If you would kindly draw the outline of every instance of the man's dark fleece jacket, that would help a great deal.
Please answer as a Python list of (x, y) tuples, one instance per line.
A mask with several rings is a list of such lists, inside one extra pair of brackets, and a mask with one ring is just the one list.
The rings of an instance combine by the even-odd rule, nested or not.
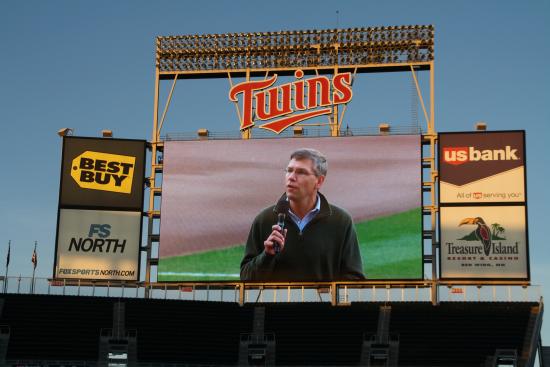
[(321, 202), (320, 210), (301, 232), (296, 224), (287, 216), (285, 222), (287, 230), (284, 249), (278, 254), (270, 255), (264, 252), (264, 242), (272, 232), (272, 226), (277, 223), (277, 215), (274, 205), (265, 209), (254, 219), (247, 241), (244, 258), (241, 263), (240, 277), (244, 281), (323, 281), (356, 280), (364, 279), (361, 257), (358, 246), (356, 234), (351, 216), (344, 210), (328, 203), (325, 197), (319, 193)]

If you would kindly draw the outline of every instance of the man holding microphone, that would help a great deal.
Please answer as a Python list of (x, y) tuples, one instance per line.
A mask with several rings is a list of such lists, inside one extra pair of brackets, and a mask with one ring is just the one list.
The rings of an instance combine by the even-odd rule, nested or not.
[(278, 204), (267, 208), (260, 212), (253, 222), (246, 244), (245, 253), (241, 263), (241, 281), (327, 281), (360, 280), (365, 279), (362, 270), (362, 262), (352, 218), (346, 211), (329, 203), (319, 191), (325, 180), (327, 172), (327, 160), (318, 150), (303, 148), (292, 153), (285, 171), (285, 193), (280, 199)]

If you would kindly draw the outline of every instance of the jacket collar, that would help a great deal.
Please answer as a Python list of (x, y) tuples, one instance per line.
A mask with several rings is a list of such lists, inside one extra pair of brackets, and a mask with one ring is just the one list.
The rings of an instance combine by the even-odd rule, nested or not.
[[(317, 214), (315, 218), (319, 218), (332, 215), (332, 209), (324, 195), (319, 192), (318, 193), (320, 200), (320, 210), (318, 214)], [(282, 193), (284, 194), (278, 199), (281, 200), (287, 200), (286, 193)], [(274, 205), (273, 210), (275, 213), (276, 207)]]

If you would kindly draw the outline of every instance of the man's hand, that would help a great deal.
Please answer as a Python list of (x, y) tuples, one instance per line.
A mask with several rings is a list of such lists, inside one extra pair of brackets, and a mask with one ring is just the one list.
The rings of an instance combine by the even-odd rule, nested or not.
[(273, 225), (272, 228), (273, 230), (269, 237), (264, 241), (264, 251), (268, 254), (272, 256), (276, 254), (275, 247), (277, 243), (279, 246), (279, 252), (283, 251), (285, 244), (285, 238), (287, 231), (285, 228), (283, 234), (281, 231), (281, 227), (277, 225)]

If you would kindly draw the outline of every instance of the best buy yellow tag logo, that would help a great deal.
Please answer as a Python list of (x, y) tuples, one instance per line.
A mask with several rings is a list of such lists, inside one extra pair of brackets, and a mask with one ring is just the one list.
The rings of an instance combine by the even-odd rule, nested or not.
[(86, 189), (100, 190), (127, 194), (131, 193), (133, 176), (135, 165), (135, 157), (105, 153), (90, 151), (86, 151), (72, 160), (71, 176), (81, 188)]

